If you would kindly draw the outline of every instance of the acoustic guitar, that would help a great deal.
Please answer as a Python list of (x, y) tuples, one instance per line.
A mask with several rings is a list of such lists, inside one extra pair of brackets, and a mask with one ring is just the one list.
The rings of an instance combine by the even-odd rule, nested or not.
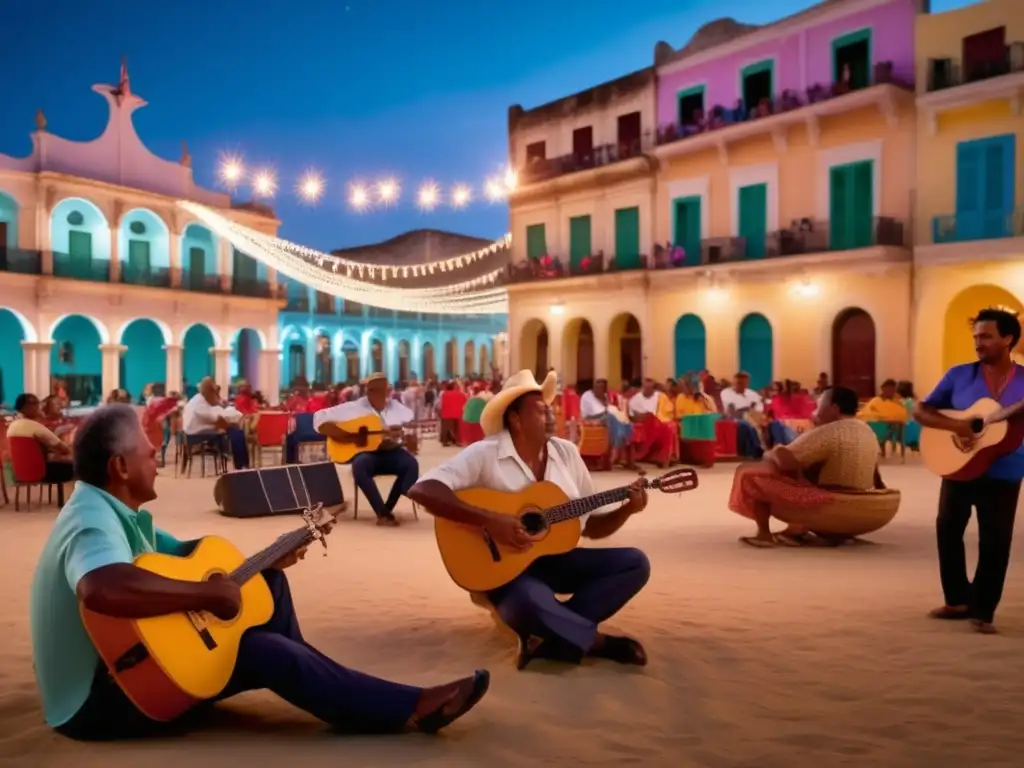
[(221, 694), (233, 673), (243, 632), (268, 622), (274, 613), (272, 594), (261, 572), (302, 547), (319, 540), (326, 549), (325, 537), (334, 518), (322, 514), (322, 504), (303, 513), (304, 526), (279, 538), (276, 542), (248, 559), (225, 539), (211, 535), (200, 540), (191, 555), (182, 558), (153, 552), (141, 555), (133, 561), (136, 566), (168, 578), (198, 582), (217, 574), (236, 581), (241, 587), (241, 608), (238, 616), (225, 622), (206, 612), (179, 613), (142, 619), (120, 619), (79, 608), (84, 625), (98, 653), (118, 685), (141, 712), (155, 721), (172, 721), (196, 705)]
[[(518, 518), (532, 541), (532, 547), (523, 553), (507, 549), (492, 539), (485, 529), (466, 525), (441, 518), (435, 518), (435, 537), (445, 566), (450, 576), (457, 585), (470, 592), (486, 592), (505, 585), (521, 574), (539, 557), (568, 552), (577, 546), (581, 533), (580, 517), (607, 505), (625, 501), (631, 491), (628, 485), (571, 501), (558, 485), (542, 480), (516, 493), (477, 488), (456, 491), (456, 496), (466, 504), (494, 513)], [(692, 469), (686, 468), (672, 471), (654, 480), (644, 480), (645, 488), (666, 493), (678, 493), (695, 489), (698, 485), (697, 473)]]
[(389, 437), (390, 431), (384, 424), (381, 418), (375, 414), (369, 414), (342, 422), (338, 422), (336, 426), (353, 437), (350, 441), (342, 441), (328, 438), (326, 448), (328, 459), (334, 463), (348, 464), (359, 454), (378, 450), (385, 438)]
[(964, 411), (942, 410), (942, 414), (957, 419), (971, 419), (976, 438), (969, 444), (951, 431), (922, 427), (920, 439), (920, 449), (924, 463), (929, 470), (946, 479), (961, 481), (973, 480), (983, 475), (994, 462), (1019, 449), (1024, 441), (1024, 420), (1020, 416), (1024, 403), (1004, 408), (995, 399), (983, 398)]

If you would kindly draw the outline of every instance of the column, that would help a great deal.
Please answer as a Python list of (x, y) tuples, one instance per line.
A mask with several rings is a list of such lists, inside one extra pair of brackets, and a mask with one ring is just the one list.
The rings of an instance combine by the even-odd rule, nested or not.
[(104, 399), (112, 391), (120, 388), (120, 369), (121, 355), (127, 350), (126, 346), (118, 344), (101, 344), (100, 348), (102, 361), (101, 394)]
[(169, 266), (170, 284), (172, 288), (179, 288), (181, 284), (182, 266), (182, 238), (180, 233), (171, 232), (169, 237), (170, 241), (169, 246)]
[[(592, 324), (594, 351), (594, 373), (595, 379), (602, 378), (608, 378), (610, 370), (609, 347), (609, 330), (607, 324)], [(609, 387), (619, 387), (622, 381), (615, 382), (609, 381)]]
[(121, 276), (120, 249), (119, 226), (114, 225), (110, 229), (110, 249), (109, 278), (111, 283), (119, 283)]
[(231, 347), (223, 348), (213, 347), (210, 352), (214, 355), (214, 378), (216, 383), (221, 389), (222, 396), (226, 398), (230, 387), (230, 358), (232, 351)]
[[(304, 347), (306, 364), (305, 377), (306, 381), (311, 384), (316, 380), (316, 337), (308, 337)], [(296, 377), (296, 372), (292, 371), (292, 377)]]
[(426, 374), (423, 368), (423, 343), (419, 334), (415, 334), (410, 342), (410, 372), (415, 374), (420, 382), (424, 382), (426, 378)]
[(398, 353), (398, 345), (393, 336), (387, 335), (385, 339), (386, 348), (385, 349), (385, 372), (391, 382), (397, 382), (399, 374)]
[(280, 391), (281, 387), (280, 378), (281, 369), (280, 362), (280, 349), (266, 349), (260, 351), (260, 390), (270, 405), (277, 405), (280, 400)]
[(50, 358), (53, 342), (34, 342), (22, 341), (23, 353), (23, 381), (20, 386), (23, 392), (36, 394), (40, 398), (50, 394)]
[(163, 347), (166, 354), (166, 379), (165, 386), (166, 394), (173, 392), (183, 393), (183, 361), (182, 359), (183, 347), (177, 344), (170, 344)]
[(226, 293), (230, 293), (232, 288), (232, 278), (233, 268), (231, 243), (225, 238), (222, 237), (218, 239), (218, 273), (220, 276), (220, 283), (222, 291)]

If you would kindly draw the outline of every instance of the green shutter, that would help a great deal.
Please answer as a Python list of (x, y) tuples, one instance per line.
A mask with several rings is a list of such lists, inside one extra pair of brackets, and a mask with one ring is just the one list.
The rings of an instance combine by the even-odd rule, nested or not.
[(872, 246), (874, 242), (873, 232), (874, 226), (873, 193), (873, 161), (863, 161), (852, 165), (850, 169), (851, 189), (849, 212), (849, 217), (850, 238), (853, 248), (864, 248)]
[(572, 268), (578, 268), (583, 257), (591, 255), (591, 217), (587, 215), (570, 218), (570, 264)]
[(693, 314), (686, 314), (679, 318), (675, 327), (675, 376), (680, 377), (688, 373), (705, 370), (706, 366), (706, 331), (705, 326), (701, 318)]
[(677, 198), (673, 201), (674, 220), (673, 233), (673, 244), (682, 247), (685, 252), (685, 264), (691, 266), (701, 264), (701, 199), (698, 195), (693, 197)]
[(1013, 164), (1014, 136), (988, 139), (984, 147), (983, 163), (984, 177), (984, 186), (981, 191), (984, 209), (983, 237), (988, 238), (1006, 237), (1010, 234), (1007, 226), (1014, 202), (1014, 177)]
[(68, 262), (69, 272), (68, 276), (83, 279), (91, 278), (92, 266), (92, 233), (73, 230), (69, 231), (68, 250), (69, 257)]
[(753, 390), (761, 389), (769, 385), (773, 378), (773, 332), (770, 322), (760, 313), (750, 313), (742, 320), (739, 330), (739, 368), (750, 375), (750, 385)]
[(547, 253), (545, 225), (543, 224), (529, 225), (526, 229), (527, 257), (531, 259), (538, 259)]
[(616, 209), (615, 214), (615, 265), (617, 269), (626, 269), (637, 268), (641, 267), (640, 254), (640, 231), (639, 210), (638, 206), (633, 208)]
[(848, 175), (845, 166), (830, 167), (830, 219), (829, 226), (830, 250), (845, 250), (849, 248), (846, 221), (848, 202)]
[(129, 274), (135, 278), (139, 278), (150, 273), (150, 245), (148, 241), (131, 240), (128, 244), (128, 262)]
[(246, 281), (253, 282), (257, 281), (257, 265), (256, 260), (246, 254), (234, 249), (233, 252), (233, 274), (234, 278)]
[(738, 201), (739, 211), (739, 236), (746, 239), (746, 252), (747, 258), (763, 258), (766, 253), (767, 221), (767, 184), (758, 184), (740, 188)]
[(192, 247), (189, 252), (189, 287), (197, 289), (202, 287), (205, 280), (206, 254), (204, 249), (200, 247)]

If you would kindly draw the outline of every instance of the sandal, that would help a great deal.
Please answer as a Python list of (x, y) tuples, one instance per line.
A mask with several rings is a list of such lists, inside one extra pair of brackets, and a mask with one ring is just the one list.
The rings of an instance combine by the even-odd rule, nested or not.
[(416, 729), (425, 734), (435, 734), (463, 716), (481, 700), (488, 690), (491, 676), (487, 670), (478, 670), (474, 672), (472, 689), (470, 694), (458, 709), (450, 713), (445, 713), (445, 708), (450, 705), (450, 701), (432, 712), (418, 719)]
[(742, 536), (738, 538), (740, 542), (755, 548), (773, 548), (777, 545), (774, 539), (770, 541), (753, 536)]
[(978, 633), (983, 634), (992, 635), (999, 634), (998, 630), (993, 623), (981, 621), (981, 620), (972, 618), (970, 621), (972, 629)]
[(775, 543), (785, 546), (797, 548), (805, 546), (809, 544), (809, 537), (805, 534), (799, 535), (780, 533), (773, 536)]
[(398, 527), (400, 524), (397, 518), (392, 515), (383, 515), (377, 518), (376, 525), (384, 527)]
[(516, 669), (522, 671), (533, 659), (539, 659), (578, 665), (582, 661), (583, 653), (579, 648), (566, 642), (562, 642), (555, 638), (542, 639), (533, 634), (527, 637), (519, 637), (516, 661)]
[(955, 608), (947, 605), (943, 605), (928, 612), (927, 616), (932, 619), (947, 620), (963, 620), (972, 619), (969, 608)]
[(641, 666), (646, 666), (648, 660), (643, 646), (637, 640), (624, 636), (604, 635), (604, 641), (600, 647), (588, 653), (590, 657), (607, 659), (623, 664)]

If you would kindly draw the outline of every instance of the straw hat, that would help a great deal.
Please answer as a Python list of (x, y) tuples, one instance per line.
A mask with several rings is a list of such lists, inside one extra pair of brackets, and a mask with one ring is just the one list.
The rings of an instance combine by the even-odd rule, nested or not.
[(554, 400), (557, 386), (557, 376), (554, 371), (550, 371), (542, 384), (538, 384), (532, 372), (528, 370), (522, 370), (507, 379), (500, 390), (486, 404), (480, 415), (480, 425), (485, 436), (495, 435), (502, 431), (504, 414), (509, 405), (520, 396), (530, 393), (540, 393), (545, 403), (549, 404)]

